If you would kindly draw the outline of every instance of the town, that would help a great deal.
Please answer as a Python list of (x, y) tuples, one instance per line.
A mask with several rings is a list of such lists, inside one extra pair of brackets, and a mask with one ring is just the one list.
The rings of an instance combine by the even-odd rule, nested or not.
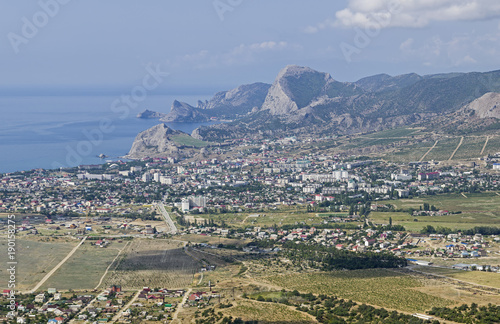
[[(133, 161), (118, 161), (54, 170), (39, 169), (2, 175), (0, 179), (0, 214), (15, 215), (17, 241), (26, 250), (39, 244), (63, 244), (71, 260), (74, 252), (108, 258), (93, 282), (77, 287), (70, 283), (57, 288), (47, 288), (69, 263), (47, 266), (51, 273), (40, 272), (37, 276), (38, 285), (19, 282), (16, 294), (16, 323), (175, 322), (181, 316), (224, 319), (212, 312), (213, 307), (230, 310), (235, 295), (253, 296), (247, 302), (266, 300), (253, 288), (223, 284), (222, 271), (236, 271), (233, 276), (253, 278), (282, 269), (295, 273), (345, 269), (396, 268), (437, 281), (444, 271), (500, 273), (500, 230), (494, 221), (481, 216), (479, 223), (471, 215), (488, 213), (492, 210), (462, 205), (456, 201), (499, 201), (500, 155), (489, 155), (474, 162), (461, 160), (454, 163), (427, 161), (403, 163), (389, 162), (374, 156), (332, 155), (317, 153), (294, 155), (287, 153), (298, 142), (294, 137), (276, 142), (259, 142), (243, 141), (213, 148), (212, 156), (202, 159), (145, 158)], [(165, 268), (178, 274), (176, 279), (147, 279), (164, 266), (156, 265), (156, 258), (161, 258)], [(8, 221), (7, 217), (0, 219), (0, 230), (7, 233)], [(145, 271), (134, 280), (126, 272), (134, 270)], [(13, 315), (4, 310), (2, 319), (10, 323)], [(5, 301), (13, 292), (6, 288), (3, 292)], [(433, 318), (419, 313), (417, 318)], [(151, 254), (159, 249), (160, 255)], [(473, 285), (469, 289), (481, 289)]]

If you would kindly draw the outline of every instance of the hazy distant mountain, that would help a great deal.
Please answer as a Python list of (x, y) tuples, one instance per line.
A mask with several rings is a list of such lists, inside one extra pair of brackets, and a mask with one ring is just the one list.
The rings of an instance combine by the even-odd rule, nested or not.
[(244, 116), (248, 114), (253, 110), (258, 110), (263, 104), (269, 89), (270, 85), (263, 83), (253, 83), (255, 84), (243, 85), (231, 90), (216, 93), (212, 99), (204, 101), (199, 101), (196, 108), (184, 102), (174, 101), (168, 114), (158, 112), (154, 112), (147, 110), (137, 116), (139, 118), (157, 118), (164, 122), (204, 122), (213, 119), (221, 119), (230, 120)]
[(413, 73), (396, 76), (392, 76), (385, 74), (380, 74), (360, 79), (355, 84), (368, 91), (377, 91), (394, 90), (403, 88), (412, 85), (417, 82), (424, 78), (420, 75)]

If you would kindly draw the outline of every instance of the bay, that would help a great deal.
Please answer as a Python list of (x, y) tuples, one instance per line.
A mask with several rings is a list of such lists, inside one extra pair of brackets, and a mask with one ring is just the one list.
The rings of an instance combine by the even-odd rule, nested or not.
[[(124, 109), (113, 109), (113, 103), (121, 96), (115, 95), (90, 96), (0, 96), (0, 174), (40, 168), (72, 167), (83, 164), (98, 164), (106, 161), (97, 157), (101, 153), (115, 160), (128, 153), (137, 134), (159, 123), (157, 119), (140, 119), (135, 116), (146, 109), (166, 113), (170, 111), (170, 106), (175, 99), (196, 105), (197, 100), (210, 99), (210, 95), (177, 96), (173, 95), (150, 95), (137, 106)], [(199, 126), (209, 123), (168, 123), (168, 127), (190, 133)]]

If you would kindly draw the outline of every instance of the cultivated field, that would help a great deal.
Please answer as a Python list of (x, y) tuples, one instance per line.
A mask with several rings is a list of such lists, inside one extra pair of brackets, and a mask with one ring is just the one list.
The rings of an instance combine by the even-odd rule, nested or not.
[(337, 296), (341, 298), (348, 299), (377, 306), (411, 312), (422, 312), (435, 306), (446, 306), (454, 304), (454, 302), (440, 297), (427, 294), (416, 289), (427, 285), (422, 281), (393, 271), (380, 269), (374, 269), (370, 270), (342, 271), (326, 273), (317, 273), (297, 274), (281, 276), (277, 275), (263, 278), (270, 283), (284, 288), (288, 290), (296, 289), (301, 292), (319, 294), (328, 294)]
[(370, 219), (375, 223), (388, 223), (391, 216), (393, 224), (402, 225), (408, 230), (418, 231), (427, 225), (447, 227), (453, 229), (468, 229), (477, 226), (499, 226), (500, 220), (500, 196), (493, 192), (488, 193), (468, 194), (464, 196), (460, 194), (443, 194), (421, 198), (395, 200), (390, 202), (398, 209), (406, 209), (413, 208), (417, 210), (425, 203), (432, 205), (439, 209), (454, 212), (460, 211), (463, 213), (443, 216), (421, 216), (415, 217), (405, 212), (398, 213), (390, 212), (371, 212)]
[(265, 319), (266, 322), (271, 323), (317, 323), (317, 321), (311, 317), (307, 316), (306, 314), (295, 310), (291, 307), (279, 304), (258, 302), (249, 300), (238, 300), (237, 304), (233, 307), (223, 312), (227, 315), (240, 318), (246, 321), (257, 320), (261, 320)]
[(169, 240), (159, 240), (137, 239), (122, 253), (116, 267), (113, 267), (105, 280), (105, 285), (122, 285), (125, 289), (140, 288), (145, 286), (169, 288), (184, 288), (191, 285), (193, 282), (195, 272), (199, 272), (201, 264), (190, 256), (185, 253), (182, 243)]

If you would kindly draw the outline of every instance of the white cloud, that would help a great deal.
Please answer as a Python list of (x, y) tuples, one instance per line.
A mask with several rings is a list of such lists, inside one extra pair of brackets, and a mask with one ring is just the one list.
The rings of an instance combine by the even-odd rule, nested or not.
[[(444, 21), (469, 21), (482, 20), (500, 17), (500, 1), (496, 0), (383, 0), (349, 0), (347, 8), (337, 11), (335, 15), (336, 19), (333, 24), (328, 23), (329, 26), (352, 28), (353, 27), (369, 28), (374, 26), (378, 28), (395, 27), (410, 27), (415, 28), (424, 27), (433, 22)], [(323, 25), (328, 22), (323, 22), (315, 26), (310, 26), (306, 30), (321, 29), (320, 25)]]

